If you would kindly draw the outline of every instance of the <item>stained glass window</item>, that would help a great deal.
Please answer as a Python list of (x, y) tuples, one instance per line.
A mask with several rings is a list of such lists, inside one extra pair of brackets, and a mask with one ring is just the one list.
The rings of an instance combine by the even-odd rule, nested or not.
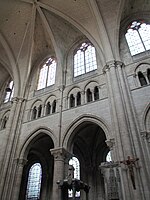
[(111, 154), (111, 152), (109, 151), (106, 157), (106, 161), (108, 162), (112, 161)]
[(14, 85), (13, 81), (10, 81), (6, 89), (6, 95), (5, 93), (4, 103), (8, 103), (7, 102), (11, 101), (12, 98), (14, 93)]
[(144, 21), (140, 20), (138, 21), (133, 21), (130, 26), (129, 26), (126, 34), (125, 35), (130, 51), (132, 56), (150, 49), (150, 24), (146, 24)]
[(83, 44), (79, 47), (74, 55), (74, 77), (76, 77), (80, 75), (84, 74), (97, 69), (96, 53), (95, 48), (91, 43), (87, 42), (88, 43), (81, 43)]
[(42, 169), (40, 163), (36, 163), (32, 165), (29, 171), (27, 186), (26, 196), (26, 200), (39, 200), (40, 198), (41, 181), (42, 175)]
[(40, 70), (39, 78), (38, 83), (37, 90), (39, 90), (52, 85), (55, 84), (56, 67), (56, 63), (55, 59), (49, 58), (43, 65)]
[[(80, 181), (80, 165), (79, 161), (76, 157), (72, 157), (69, 161), (69, 165), (72, 165), (74, 168), (74, 177), (75, 179), (79, 179)], [(73, 194), (72, 190), (69, 190), (68, 193), (69, 197), (72, 197), (73, 195)], [(75, 194), (76, 197), (80, 197), (80, 192), (76, 192), (76, 196)]]

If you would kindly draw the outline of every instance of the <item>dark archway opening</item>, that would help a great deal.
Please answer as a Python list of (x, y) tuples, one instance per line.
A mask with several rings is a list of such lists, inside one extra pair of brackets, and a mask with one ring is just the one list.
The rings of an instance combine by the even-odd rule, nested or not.
[[(20, 191), (19, 200), (29, 200), (27, 199), (34, 200), (43, 200), (47, 198), (49, 199), (51, 198), (51, 194), (53, 182), (53, 170), (54, 164), (53, 157), (50, 152), (50, 149), (54, 148), (54, 145), (52, 139), (47, 135), (43, 133), (41, 133), (35, 138), (30, 143), (28, 147), (27, 158), (27, 162), (23, 170), (21, 186)], [(32, 197), (32, 195), (27, 195), (29, 191), (28, 192), (29, 188), (27, 187), (29, 178), (29, 172), (32, 166), (37, 163), (40, 163), (42, 171), (41, 176), (41, 184), (39, 197)], [(26, 197), (29, 196), (30, 196), (30, 198)], [(33, 191), (32, 188), (31, 191)], [(36, 184), (35, 187), (36, 189)]]
[[(99, 167), (101, 163), (106, 161), (106, 156), (109, 150), (109, 148), (106, 143), (106, 136), (102, 128), (98, 125), (92, 122), (84, 122), (77, 127), (74, 134), (74, 137), (70, 139), (72, 140), (70, 148), (71, 148), (73, 152), (72, 153), (79, 159), (80, 165), (80, 179), (85, 182), (90, 186), (89, 197), (89, 199), (97, 200), (99, 199), (103, 199), (104, 197), (104, 182), (103, 177), (100, 171)], [(85, 194), (81, 192), (82, 199), (86, 199), (87, 198), (83, 195)]]

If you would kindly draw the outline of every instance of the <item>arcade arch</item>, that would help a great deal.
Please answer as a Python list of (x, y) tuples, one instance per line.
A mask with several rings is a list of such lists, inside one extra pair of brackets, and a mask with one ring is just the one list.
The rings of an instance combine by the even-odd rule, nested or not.
[[(107, 138), (103, 128), (96, 123), (92, 122), (92, 120), (86, 121), (86, 120), (81, 123), (78, 124), (72, 132), (68, 138), (67, 145), (67, 150), (71, 153), (76, 157), (77, 157), (80, 163), (80, 177), (81, 181), (85, 182), (90, 186), (89, 199), (91, 199), (94, 197), (95, 200), (99, 199), (103, 194), (104, 196), (104, 181), (99, 169), (99, 167), (101, 163), (106, 161), (106, 157), (108, 152), (109, 152), (109, 148), (106, 143)], [(81, 191), (81, 196), (84, 200), (84, 192)], [(64, 145), (66, 141), (64, 139)]]
[(27, 186), (29, 178), (29, 173), (34, 165), (35, 164), (39, 164), (41, 167), (41, 181), (41, 185), (40, 192), (39, 196), (41, 200), (45, 199), (48, 194), (49, 198), (52, 194), (53, 179), (53, 175), (54, 161), (52, 154), (51, 156), (50, 149), (54, 149), (54, 143), (52, 139), (49, 135), (46, 134), (41, 132), (42, 133), (40, 133), (34, 137), (32, 139), (28, 144), (24, 153), (24, 156), (27, 160), (26, 164), (24, 165), (23, 170), (21, 184), (19, 198), (19, 200), (26, 200), (29, 188)]

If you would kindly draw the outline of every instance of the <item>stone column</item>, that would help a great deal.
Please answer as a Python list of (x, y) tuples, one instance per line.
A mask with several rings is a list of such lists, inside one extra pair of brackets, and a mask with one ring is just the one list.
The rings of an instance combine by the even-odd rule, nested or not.
[(62, 189), (58, 188), (57, 182), (63, 180), (65, 177), (65, 160), (68, 154), (68, 153), (64, 148), (60, 147), (61, 148), (53, 149), (50, 150), (52, 155), (54, 156), (54, 166), (53, 183), (53, 189), (52, 200), (61, 200), (61, 190)]
[(145, 146), (142, 141), (142, 139), (140, 135), (140, 129), (139, 124), (136, 113), (133, 100), (132, 98), (132, 94), (130, 90), (126, 76), (125, 70), (125, 66), (124, 64), (120, 62), (116, 62), (116, 67), (118, 79), (120, 83), (120, 87), (122, 88), (122, 94), (124, 103), (124, 107), (126, 119), (127, 122), (129, 135), (132, 147), (133, 154), (133, 158), (139, 157), (139, 164), (143, 167), (139, 167), (139, 165), (137, 165), (136, 172), (136, 180), (138, 187), (138, 188), (135, 193), (134, 191), (134, 197), (132, 198), (138, 199), (142, 200), (140, 199), (150, 198), (150, 196), (149, 189), (150, 191), (149, 182), (150, 184), (149, 169), (145, 166), (149, 166), (150, 161), (146, 155), (146, 150)]
[[(107, 80), (108, 94), (108, 95), (110, 106), (112, 121), (112, 136), (115, 140), (115, 145), (116, 161), (119, 160), (125, 159), (127, 155), (133, 155), (132, 146), (128, 129), (128, 125), (126, 120), (125, 111), (125, 107), (122, 95), (122, 88), (120, 87), (120, 83), (117, 76), (117, 70), (116, 61), (108, 63), (104, 68), (104, 71), (106, 75)], [(124, 188), (125, 192), (125, 199), (130, 199), (131, 197), (131, 193), (129, 185), (129, 179), (128, 181), (126, 170), (123, 175)]]
[(14, 162), (14, 168), (16, 168), (15, 178), (14, 183), (13, 190), (12, 194), (11, 199), (14, 200), (18, 199), (20, 190), (21, 183), (23, 170), (24, 166), (27, 162), (27, 160), (25, 159), (15, 159)]
[(11, 190), (13, 186), (14, 176), (14, 171), (13, 167), (14, 157), (17, 146), (18, 139), (20, 131), (21, 120), (17, 120), (20, 119), (22, 119), (22, 113), (24, 112), (21, 112), (24, 107), (22, 107), (23, 103), (25, 99), (21, 98), (14, 97), (12, 100), (12, 105), (9, 117), (9, 119), (6, 130), (8, 134), (8, 139), (5, 152), (3, 163), (3, 165), (0, 172), (0, 177), (1, 181), (0, 186), (0, 199), (3, 200), (9, 200), (11, 192), (12, 192)]
[(132, 101), (132, 96), (128, 84), (124, 68), (124, 64), (122, 62), (114, 61), (109, 63), (104, 67), (104, 71), (106, 74), (108, 90), (112, 120), (113, 124), (112, 123), (113, 131), (113, 136), (115, 140), (116, 151), (118, 160), (126, 160), (128, 155), (132, 158), (139, 158), (139, 162), (143, 161), (142, 162), (143, 168), (139, 172), (139, 168), (137, 166), (136, 175), (136, 181), (139, 188), (133, 192), (131, 184), (128, 178), (126, 169), (123, 172), (123, 177), (125, 193), (127, 199), (131, 198), (138, 199), (145, 199), (144, 194), (148, 195), (148, 189), (147, 187), (149, 179), (147, 174), (147, 170), (145, 167), (147, 161), (146, 161), (145, 157), (142, 146), (140, 137), (139, 136), (140, 134), (139, 127), (134, 108), (134, 104)]
[(109, 94), (110, 107), (111, 111), (113, 126), (114, 127), (113, 132), (114, 135), (112, 136), (115, 138), (116, 142), (116, 146), (118, 151), (117, 154), (118, 159), (126, 158), (125, 157), (125, 155), (133, 155), (130, 138), (128, 130), (128, 127), (125, 115), (125, 112), (123, 99), (119, 81), (117, 77), (116, 67), (116, 63), (114, 62), (110, 62), (112, 63), (109, 63), (105, 66), (104, 71), (106, 73), (107, 83)]

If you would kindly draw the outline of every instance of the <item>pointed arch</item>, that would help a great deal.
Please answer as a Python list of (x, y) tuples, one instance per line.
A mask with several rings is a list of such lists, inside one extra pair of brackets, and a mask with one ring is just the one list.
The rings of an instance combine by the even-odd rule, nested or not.
[(95, 123), (96, 124), (103, 129), (103, 130), (106, 135), (107, 140), (109, 140), (111, 137), (111, 129), (110, 131), (109, 127), (106, 122), (102, 119), (92, 115), (83, 115), (79, 117), (74, 121), (70, 124), (65, 132), (64, 136), (62, 140), (62, 146), (67, 149), (72, 150), (69, 148), (71, 148), (69, 140), (69, 138), (73, 138), (75, 133), (74, 130), (80, 125), (85, 122)]
[(25, 139), (21, 145), (20, 148), (18, 158), (24, 159), (28, 159), (27, 158), (28, 151), (30, 147), (30, 144), (36, 140), (37, 140), (38, 136), (39, 138), (41, 134), (43, 134), (48, 135), (51, 139), (54, 145), (54, 148), (58, 146), (58, 140), (54, 133), (53, 132), (53, 131), (45, 127), (38, 127), (37, 129), (31, 132), (27, 138), (25, 138)]

